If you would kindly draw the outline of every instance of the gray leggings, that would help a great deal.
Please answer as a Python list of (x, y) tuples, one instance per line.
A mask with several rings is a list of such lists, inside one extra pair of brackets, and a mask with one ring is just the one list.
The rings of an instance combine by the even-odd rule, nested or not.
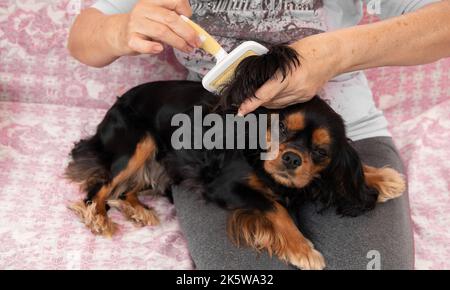
[[(354, 218), (342, 218), (336, 215), (334, 210), (328, 210), (321, 214), (316, 213), (315, 205), (307, 204), (301, 209), (302, 219), (301, 232), (312, 241), (317, 249), (324, 255), (328, 269), (366, 269), (369, 261), (380, 261), (381, 269), (412, 269), (414, 265), (413, 239), (407, 192), (401, 198), (389, 201), (384, 204), (378, 204), (376, 209), (362, 216)], [(228, 239), (226, 233), (226, 222), (228, 212), (212, 204), (206, 204), (199, 196), (174, 189), (174, 200), (178, 216), (183, 230), (187, 239), (191, 255), (197, 269), (294, 269), (274, 257), (270, 257), (266, 252), (258, 254), (254, 250), (247, 248), (237, 248)], [(403, 173), (402, 161), (390, 137), (376, 137), (355, 142), (354, 146), (365, 164), (377, 167), (389, 166)]]

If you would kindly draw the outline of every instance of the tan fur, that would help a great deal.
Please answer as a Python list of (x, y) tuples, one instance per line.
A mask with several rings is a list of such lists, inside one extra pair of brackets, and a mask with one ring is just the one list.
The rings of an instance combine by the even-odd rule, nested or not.
[(117, 231), (117, 225), (109, 219), (106, 215), (100, 214), (96, 211), (97, 206), (95, 202), (88, 205), (86, 205), (84, 201), (79, 201), (68, 206), (68, 208), (74, 212), (81, 220), (91, 231), (92, 233), (110, 237)]
[(299, 131), (304, 129), (305, 125), (305, 118), (302, 112), (296, 112), (295, 113), (288, 115), (285, 120), (287, 129), (291, 131)]
[(249, 186), (255, 190), (260, 192), (262, 193), (268, 198), (272, 199), (274, 196), (274, 194), (272, 190), (268, 186), (264, 184), (256, 174), (253, 173), (248, 177), (247, 182), (248, 186)]
[(228, 221), (227, 231), (230, 238), (237, 246), (241, 246), (242, 241), (247, 245), (252, 247), (259, 251), (266, 248), (271, 256), (273, 252), (278, 252), (280, 248), (284, 247), (285, 243), (282, 236), (276, 237), (271, 234), (274, 231), (273, 226), (269, 220), (263, 215), (255, 211), (239, 209), (234, 211), (233, 212)]
[(159, 225), (159, 220), (154, 210), (152, 209), (148, 209), (141, 205), (135, 205), (133, 206), (130, 202), (122, 200), (109, 200), (108, 203), (111, 207), (117, 208), (128, 220), (132, 221), (135, 225), (141, 227)]
[(312, 137), (313, 143), (317, 145), (329, 145), (331, 141), (331, 138), (329, 133), (327, 129), (321, 128), (314, 130)]
[(377, 168), (365, 165), (364, 168), (365, 180), (368, 186), (376, 189), (379, 193), (378, 202), (382, 203), (392, 199), (396, 198), (402, 195), (406, 188), (406, 183), (404, 177), (394, 169), (386, 167), (381, 168)]
[[(156, 152), (156, 145), (154, 141), (150, 136), (146, 136), (143, 140), (138, 143), (134, 154), (128, 162), (127, 167), (123, 170), (108, 184), (102, 186), (93, 199), (92, 204), (86, 206), (83, 201), (70, 207), (81, 219), (93, 233), (107, 236), (111, 236), (117, 228), (113, 222), (107, 217), (106, 208), (106, 203), (108, 199), (115, 198), (124, 191), (130, 190), (132, 187), (134, 193), (143, 189), (144, 187), (161, 181), (160, 185), (154, 186), (158, 192), (163, 191), (169, 180), (161, 166), (153, 159)], [(140, 203), (136, 196), (136, 201), (126, 200), (131, 207), (122, 206), (123, 212), (128, 217), (136, 223), (143, 225), (153, 225), (158, 223), (157, 217), (151, 210), (147, 210), (144, 205)], [(155, 168), (155, 172), (151, 171)]]
[(229, 237), (238, 247), (242, 242), (258, 251), (267, 250), (270, 255), (275, 254), (282, 260), (287, 262), (301, 269), (306, 270), (314, 269), (319, 270), (325, 268), (325, 261), (321, 254), (313, 247), (312, 243), (303, 236), (298, 229), (285, 209), (279, 204), (275, 202), (275, 209), (267, 213), (263, 213), (259, 211), (244, 210), (240, 209), (233, 212), (229, 218), (227, 229)]
[(111, 191), (111, 189), (109, 189), (113, 186), (108, 185), (104, 185), (95, 196), (93, 200), (93, 204), (96, 204), (96, 213), (104, 215), (106, 215), (106, 202), (109, 197), (109, 195)]
[(148, 159), (153, 159), (156, 152), (156, 145), (154, 141), (151, 137), (146, 137), (141, 142), (137, 144), (137, 147), (134, 154), (128, 163), (126, 168), (117, 175), (113, 180), (109, 186), (112, 188), (116, 187), (120, 183), (125, 181), (142, 169)]

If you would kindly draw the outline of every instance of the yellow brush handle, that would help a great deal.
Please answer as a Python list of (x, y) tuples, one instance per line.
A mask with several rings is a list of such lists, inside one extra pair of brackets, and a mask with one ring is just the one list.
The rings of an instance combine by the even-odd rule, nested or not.
[(218, 42), (208, 33), (202, 28), (184, 15), (181, 15), (182, 19), (188, 23), (199, 35), (203, 42), (201, 48), (207, 52), (215, 56), (217, 55), (222, 48)]

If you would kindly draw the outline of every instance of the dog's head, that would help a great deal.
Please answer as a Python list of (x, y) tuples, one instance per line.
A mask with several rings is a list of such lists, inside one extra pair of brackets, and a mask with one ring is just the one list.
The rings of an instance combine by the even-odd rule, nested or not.
[[(294, 105), (282, 110), (278, 111), (279, 121), (278, 133), (279, 131), (278, 149), (273, 160), (263, 160), (263, 169), (278, 183), (291, 188), (304, 188), (310, 184), (313, 179), (317, 178), (340, 156), (337, 148), (343, 145), (340, 136), (342, 129), (341, 125), (342, 121), (338, 115), (331, 111), (327, 105), (316, 97), (309, 102), (302, 104)], [(276, 149), (270, 137), (270, 133), (273, 129), (271, 127), (267, 134), (268, 138), (269, 151)]]
[[(269, 177), (278, 184), (291, 189), (300, 189), (299, 192), (306, 193), (315, 199), (319, 199), (327, 206), (336, 205), (340, 213), (354, 215), (373, 207), (378, 194), (366, 185), (363, 166), (359, 156), (346, 137), (344, 122), (340, 116), (324, 101), (317, 97), (309, 101), (269, 113), (279, 113), (279, 144), (275, 159), (259, 161), (260, 166)], [(300, 66), (300, 57), (294, 50), (286, 46), (275, 46), (265, 55), (248, 57), (241, 62), (236, 71), (234, 80), (222, 89), (222, 106), (237, 108), (247, 97), (255, 97), (255, 91), (268, 80), (277, 75), (285, 78), (294, 69)], [(268, 141), (269, 151), (273, 149)]]
[[(289, 188), (299, 189), (298, 194), (307, 194), (309, 198), (320, 200), (326, 207), (336, 206), (339, 213), (354, 216), (371, 209), (375, 206), (378, 194), (376, 190), (368, 187), (365, 178), (364, 167), (357, 152), (346, 137), (344, 123), (341, 117), (335, 112), (322, 100), (318, 96), (305, 103), (294, 105), (279, 111), (279, 145), (274, 160), (261, 160), (260, 164), (264, 171), (277, 183)], [(269, 139), (269, 151), (273, 149)]]

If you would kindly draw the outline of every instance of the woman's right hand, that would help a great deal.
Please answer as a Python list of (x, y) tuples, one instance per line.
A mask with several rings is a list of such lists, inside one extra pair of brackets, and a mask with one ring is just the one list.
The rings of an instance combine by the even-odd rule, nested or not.
[(180, 14), (189, 17), (193, 14), (188, 0), (140, 0), (129, 14), (120, 34), (122, 50), (122, 55), (151, 54), (155, 54), (160, 53), (163, 49), (163, 43), (185, 52), (190, 52), (195, 48), (201, 46), (201, 41), (195, 31), (186, 22), (181, 19)]

